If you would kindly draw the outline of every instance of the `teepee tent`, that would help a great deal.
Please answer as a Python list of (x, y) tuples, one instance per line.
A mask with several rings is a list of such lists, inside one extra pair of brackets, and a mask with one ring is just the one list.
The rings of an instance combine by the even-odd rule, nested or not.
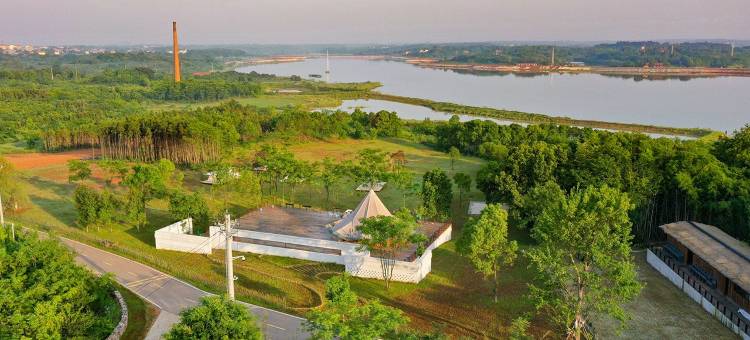
[(374, 191), (370, 190), (357, 207), (351, 212), (338, 221), (332, 230), (335, 235), (343, 239), (350, 240), (356, 240), (361, 238), (361, 233), (358, 232), (357, 228), (360, 224), (361, 219), (378, 216), (391, 216), (390, 212), (385, 206)]

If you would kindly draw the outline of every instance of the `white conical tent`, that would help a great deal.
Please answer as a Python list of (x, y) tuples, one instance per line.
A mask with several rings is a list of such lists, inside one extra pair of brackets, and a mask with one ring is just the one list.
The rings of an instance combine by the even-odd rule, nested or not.
[(349, 240), (355, 240), (361, 238), (361, 233), (358, 232), (357, 228), (360, 224), (361, 219), (378, 216), (393, 216), (385, 206), (374, 191), (370, 190), (357, 207), (342, 219), (336, 223), (332, 230), (335, 235), (341, 238)]

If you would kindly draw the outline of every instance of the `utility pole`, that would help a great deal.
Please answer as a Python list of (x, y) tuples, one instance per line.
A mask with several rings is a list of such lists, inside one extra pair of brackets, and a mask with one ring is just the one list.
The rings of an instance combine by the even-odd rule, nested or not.
[(232, 242), (231, 219), (230, 215), (227, 211), (225, 214), (225, 225), (226, 241), (225, 245), (226, 251), (226, 260), (225, 258), (226, 266), (227, 294), (229, 299), (233, 302), (235, 298), (234, 289), (234, 280), (235, 280), (233, 272)]
[(731, 44), (731, 49), (730, 56), (733, 57), (734, 57), (734, 55), (735, 45), (733, 41)]
[(54, 72), (52, 67), (50, 67), (51, 80), (54, 81)]

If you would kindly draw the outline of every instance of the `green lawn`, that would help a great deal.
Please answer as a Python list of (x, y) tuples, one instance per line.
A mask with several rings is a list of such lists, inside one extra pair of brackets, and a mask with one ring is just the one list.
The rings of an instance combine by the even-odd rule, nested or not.
[(139, 297), (127, 289), (118, 284), (116, 284), (118, 290), (122, 295), (128, 307), (128, 324), (121, 338), (124, 340), (137, 340), (144, 339), (153, 323), (158, 315), (159, 312), (157, 308)]

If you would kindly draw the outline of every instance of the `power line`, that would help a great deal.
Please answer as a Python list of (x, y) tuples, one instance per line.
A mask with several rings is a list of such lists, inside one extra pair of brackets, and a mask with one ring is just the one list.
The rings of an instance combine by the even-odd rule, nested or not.
[[(197, 254), (197, 252), (196, 251), (205, 245), (209, 242), (213, 240), (214, 237), (220, 234), (221, 233), (217, 233), (213, 235), (215, 236), (210, 236), (207, 240), (203, 242), (179, 258), (178, 258), (176, 262), (180, 262), (185, 259), (190, 255)], [(171, 279), (171, 277), (169, 280), (165, 280), (160, 286), (151, 292), (146, 296), (145, 295), (145, 299), (147, 299), (156, 292), (158, 291), (166, 285)]]

